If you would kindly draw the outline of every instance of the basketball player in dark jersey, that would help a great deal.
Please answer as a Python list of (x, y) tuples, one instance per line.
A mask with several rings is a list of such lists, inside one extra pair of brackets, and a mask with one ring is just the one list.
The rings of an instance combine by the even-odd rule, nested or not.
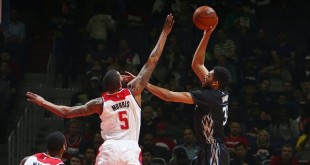
[[(147, 85), (147, 89), (153, 94), (165, 101), (172, 102), (177, 102), (196, 105), (195, 112), (194, 126), (195, 128), (195, 134), (200, 146), (200, 150), (197, 155), (195, 162), (196, 165), (204, 165), (208, 164), (213, 165), (228, 165), (230, 160), (229, 152), (224, 143), (224, 127), (227, 121), (228, 115), (228, 94), (227, 88), (229, 85), (231, 78), (230, 72), (225, 68), (220, 66), (216, 66), (210, 71), (204, 66), (206, 49), (209, 39), (209, 38), (215, 27), (210, 27), (209, 29), (204, 31), (203, 36), (195, 52), (192, 63), (192, 68), (197, 76), (198, 76), (202, 84), (202, 89), (188, 92), (175, 92), (149, 84)], [(123, 75), (123, 77), (127, 82), (136, 77), (128, 72), (126, 73), (129, 75)]]

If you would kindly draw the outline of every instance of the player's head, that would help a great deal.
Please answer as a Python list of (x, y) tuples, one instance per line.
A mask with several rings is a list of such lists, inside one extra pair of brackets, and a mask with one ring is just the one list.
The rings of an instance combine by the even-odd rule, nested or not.
[(217, 81), (219, 85), (218, 87), (221, 89), (225, 89), (229, 86), (231, 79), (231, 75), (229, 71), (229, 70), (224, 67), (219, 66), (215, 66), (213, 69), (213, 81)]
[(61, 157), (67, 146), (66, 140), (64, 136), (61, 132), (57, 131), (52, 133), (47, 136), (47, 147), (48, 153), (52, 156), (59, 156), (61, 153)]
[(226, 89), (228, 86), (230, 82), (231, 77), (230, 73), (226, 68), (219, 66), (215, 66), (206, 76), (203, 81), (203, 86), (212, 87), (210, 88), (217, 89)]
[(103, 84), (105, 88), (108, 92), (114, 92), (119, 90), (122, 86), (122, 78), (119, 72), (115, 70), (111, 69), (113, 70), (110, 70), (104, 75), (103, 80)]

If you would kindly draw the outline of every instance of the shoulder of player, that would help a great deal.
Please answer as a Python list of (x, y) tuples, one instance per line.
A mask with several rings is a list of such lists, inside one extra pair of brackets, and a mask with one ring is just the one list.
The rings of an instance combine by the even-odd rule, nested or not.
[(98, 98), (93, 99), (89, 101), (85, 104), (85, 108), (89, 110), (93, 110), (100, 114), (103, 108), (103, 106), (104, 102), (102, 97), (98, 97)]
[(22, 159), (19, 165), (24, 165), (24, 164), (26, 161), (30, 156), (26, 156), (26, 157)]
[(98, 97), (96, 98), (91, 100), (86, 103), (86, 105), (99, 105), (104, 103), (102, 102), (104, 102), (102, 97)]

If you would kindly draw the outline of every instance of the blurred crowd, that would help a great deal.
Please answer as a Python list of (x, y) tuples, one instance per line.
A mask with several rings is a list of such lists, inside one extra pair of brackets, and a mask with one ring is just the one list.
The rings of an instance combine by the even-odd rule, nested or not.
[[(309, 26), (306, 22), (309, 18), (306, 8), (308, 2), (296, 2), (292, 0), (177, 0), (170, 1), (162, 0), (126, 0), (114, 1), (110, 0), (100, 1), (59, 0), (52, 3), (51, 16), (47, 20), (53, 31), (56, 72), (61, 75), (61, 85), (65, 88), (69, 86), (70, 81), (77, 81), (76, 77), (80, 74), (85, 75), (79, 91), (72, 96), (70, 105), (80, 105), (101, 95), (103, 88), (101, 83), (102, 75), (109, 69), (117, 69), (121, 74), (127, 71), (137, 74), (156, 42), (164, 19), (168, 13), (172, 13), (176, 20), (174, 28), (166, 43), (163, 54), (149, 82), (176, 91), (190, 91), (200, 87), (199, 81), (190, 68), (192, 57), (203, 32), (195, 27), (192, 22), (192, 14), (196, 8), (202, 5), (208, 5), (215, 9), (220, 21), (210, 39), (206, 54), (206, 66), (210, 69), (216, 65), (224, 66), (230, 70), (233, 79), (230, 88), (229, 120), (225, 130), (226, 138), (225, 142), (231, 154), (232, 164), (237, 164), (241, 162), (277, 164), (277, 161), (306, 161), (310, 159), (310, 116), (309, 100), (310, 96), (310, 53)], [(148, 165), (154, 163), (179, 164), (186, 164), (194, 158), (199, 148), (195, 142), (193, 127), (193, 114), (194, 106), (176, 103), (163, 102), (145, 90), (142, 99), (142, 123), (139, 143), (142, 149), (143, 164)], [(24, 56), (27, 29), (22, 20), (18, 19), (17, 11), (12, 9), (10, 27), (2, 30), (1, 47), (0, 87), (1, 91), (1, 121), (5, 122), (5, 116), (9, 113), (18, 81), (22, 79), (22, 69), (28, 59)], [(98, 116), (91, 116), (66, 121), (66, 137), (68, 141), (68, 150), (64, 158), (68, 164), (79, 164), (87, 165), (93, 163), (98, 149), (102, 142)]]

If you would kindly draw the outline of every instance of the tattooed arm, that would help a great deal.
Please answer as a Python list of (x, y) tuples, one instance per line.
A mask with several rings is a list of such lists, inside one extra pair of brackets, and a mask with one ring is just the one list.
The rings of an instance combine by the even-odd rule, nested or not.
[(170, 33), (174, 23), (174, 20), (172, 14), (169, 14), (166, 18), (166, 20), (160, 36), (157, 43), (149, 56), (147, 61), (142, 68), (136, 78), (131, 81), (128, 85), (128, 86), (136, 97), (140, 95), (143, 90), (146, 86), (149, 81), (151, 75), (154, 70), (161, 55), (165, 44), (166, 42), (167, 37)]
[(64, 118), (71, 118), (83, 116), (87, 116), (96, 113), (100, 115), (102, 113), (103, 109), (103, 102), (102, 98), (98, 98), (91, 100), (85, 104), (84, 105), (76, 106), (71, 107), (62, 105), (57, 105), (45, 100), (44, 98), (38, 95), (31, 92), (27, 92), (26, 95), (28, 97), (27, 100), (36, 104), (43, 107), (44, 108), (57, 115)]

